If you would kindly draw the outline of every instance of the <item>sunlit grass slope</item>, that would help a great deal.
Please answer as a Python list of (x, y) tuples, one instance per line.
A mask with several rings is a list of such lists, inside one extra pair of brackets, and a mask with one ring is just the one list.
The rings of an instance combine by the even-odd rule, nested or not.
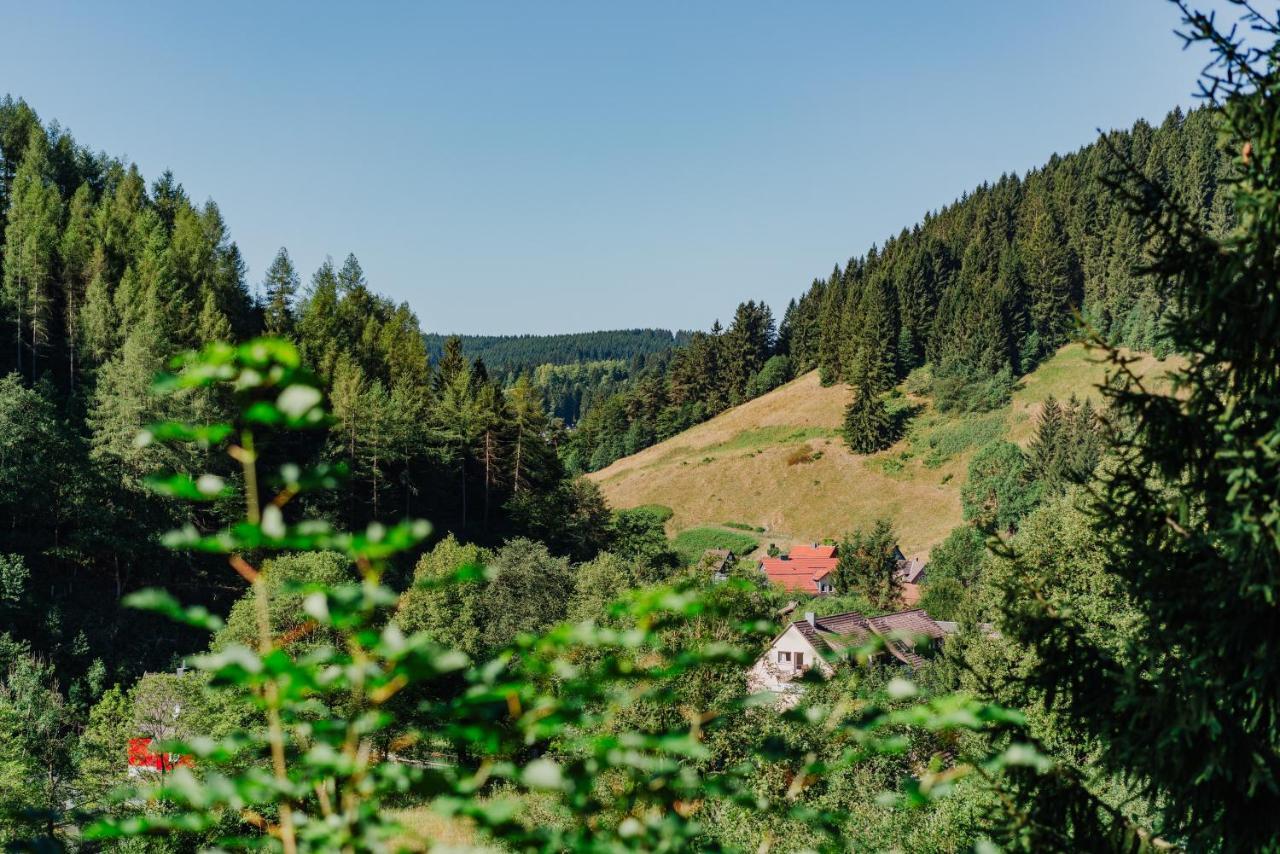
[[(1101, 399), (1096, 388), (1108, 370), (1080, 345), (1069, 345), (1021, 381), (1008, 408), (985, 414), (944, 415), (933, 410), (927, 397), (913, 401), (923, 407), (912, 421), (905, 437), (888, 450), (866, 457), (850, 454), (837, 434), (850, 393), (846, 386), (822, 387), (815, 371), (591, 475), (614, 508), (660, 503), (675, 511), (667, 527), (673, 534), (695, 526), (723, 526), (726, 521), (765, 529), (753, 536), (763, 546), (835, 538), (884, 516), (892, 519), (907, 554), (925, 553), (962, 520), (959, 493), (971, 454), (991, 440), (1005, 438), (1024, 444), (1029, 440), (1040, 405), (1047, 396)], [(1144, 374), (1160, 373), (1158, 360), (1144, 356), (1134, 369)]]

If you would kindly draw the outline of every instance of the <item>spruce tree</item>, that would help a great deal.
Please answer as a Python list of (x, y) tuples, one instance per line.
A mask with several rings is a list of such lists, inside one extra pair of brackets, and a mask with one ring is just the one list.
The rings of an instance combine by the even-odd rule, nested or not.
[(443, 352), (435, 373), (438, 393), (453, 384), (458, 375), (468, 371), (467, 363), (462, 348), (462, 339), (455, 335), (446, 339), (443, 348)]
[(263, 282), (263, 319), (265, 331), (270, 334), (291, 337), (295, 334), (294, 304), (300, 285), (300, 280), (286, 248), (281, 246), (266, 273)]
[(879, 395), (870, 393), (863, 386), (853, 386), (853, 398), (846, 408), (843, 422), (842, 435), (849, 449), (858, 454), (871, 454), (887, 448), (893, 442), (893, 421)]
[[(1223, 139), (1240, 177), (1232, 186), (1239, 226), (1218, 237), (1168, 189), (1130, 168), (1125, 198), (1157, 252), (1149, 274), (1175, 298), (1167, 333), (1185, 361), (1172, 366), (1172, 381), (1153, 388), (1134, 373), (1130, 356), (1111, 346), (1106, 351), (1114, 370), (1107, 388), (1113, 459), (1104, 466), (1089, 509), (1104, 551), (1105, 582), (1133, 606), (1132, 631), (1118, 648), (1077, 608), (1058, 608), (1040, 596), (1035, 562), (1021, 561), (1005, 594), (1012, 607), (1000, 630), (1028, 646), (1038, 662), (1028, 680), (1070, 727), (1077, 728), (1101, 767), (1123, 775), (1158, 812), (1161, 836), (1188, 850), (1261, 851), (1280, 847), (1280, 658), (1275, 655), (1278, 624), (1275, 591), (1280, 588), (1280, 470), (1274, 450), (1280, 443), (1280, 314), (1276, 309), (1280, 234), (1280, 102), (1273, 96), (1280, 79), (1280, 25), (1262, 15), (1247, 19), (1249, 50), (1206, 15), (1186, 13), (1185, 37), (1216, 54), (1203, 83), (1223, 122)], [(1120, 837), (1112, 793), (1091, 791), (1091, 775), (1048, 777), (1022, 791), (1019, 839), (1041, 818), (1046, 840), (1061, 832), (1060, 816), (1072, 815), (1078, 850), (1095, 850)]]

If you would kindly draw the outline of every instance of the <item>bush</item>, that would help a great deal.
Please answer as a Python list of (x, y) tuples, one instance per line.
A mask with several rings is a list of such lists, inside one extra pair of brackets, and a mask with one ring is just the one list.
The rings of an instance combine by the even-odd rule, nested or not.
[(788, 466), (811, 463), (817, 459), (814, 449), (807, 443), (792, 450), (785, 459)]
[(1019, 520), (1033, 509), (1041, 498), (1041, 484), (1032, 477), (1027, 459), (1019, 447), (1006, 441), (999, 441), (986, 446), (975, 455), (969, 466), (967, 482), (961, 487), (961, 500), (965, 518), (984, 531), (991, 532), (998, 530), (1014, 531)]
[(754, 375), (748, 383), (745, 396), (752, 398), (762, 395), (788, 382), (792, 377), (792, 371), (789, 358), (784, 355), (775, 355), (766, 361), (758, 373)]
[(940, 372), (934, 379), (932, 385), (934, 406), (941, 412), (988, 412), (1004, 407), (1010, 402), (1014, 381), (1011, 369), (1007, 366), (994, 375), (985, 375), (968, 368), (953, 368), (944, 373)]
[(664, 524), (671, 519), (674, 514), (674, 510), (668, 506), (657, 504), (643, 504), (630, 509), (633, 511), (646, 513), (653, 518), (660, 524)]
[(919, 396), (928, 396), (932, 390), (934, 376), (932, 367), (928, 365), (923, 365), (911, 371), (904, 382), (904, 389), (909, 394)]

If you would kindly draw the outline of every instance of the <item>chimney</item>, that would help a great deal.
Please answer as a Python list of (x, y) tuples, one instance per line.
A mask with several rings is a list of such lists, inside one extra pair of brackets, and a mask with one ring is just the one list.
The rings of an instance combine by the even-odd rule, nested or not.
[(811, 627), (816, 627), (816, 618), (814, 612), (805, 612), (805, 619)]

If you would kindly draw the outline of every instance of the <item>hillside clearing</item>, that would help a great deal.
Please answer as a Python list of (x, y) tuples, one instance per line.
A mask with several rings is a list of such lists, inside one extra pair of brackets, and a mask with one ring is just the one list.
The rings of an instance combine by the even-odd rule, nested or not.
[[(822, 387), (815, 371), (591, 475), (613, 507), (661, 504), (673, 509), (668, 529), (677, 533), (696, 526), (721, 526), (726, 519), (766, 529), (756, 539), (781, 546), (839, 536), (883, 516), (892, 519), (907, 554), (925, 553), (962, 520), (959, 496), (970, 456), (981, 446), (1002, 436), (1023, 444), (1030, 439), (1041, 403), (1048, 396), (1101, 399), (1096, 388), (1108, 370), (1079, 343), (1066, 346), (1018, 384), (1009, 407), (991, 414), (942, 414), (931, 409), (926, 398), (903, 439), (885, 451), (865, 457), (849, 453), (837, 433), (850, 395), (847, 386)], [(1146, 355), (1134, 366), (1137, 373), (1159, 373), (1160, 361)]]

